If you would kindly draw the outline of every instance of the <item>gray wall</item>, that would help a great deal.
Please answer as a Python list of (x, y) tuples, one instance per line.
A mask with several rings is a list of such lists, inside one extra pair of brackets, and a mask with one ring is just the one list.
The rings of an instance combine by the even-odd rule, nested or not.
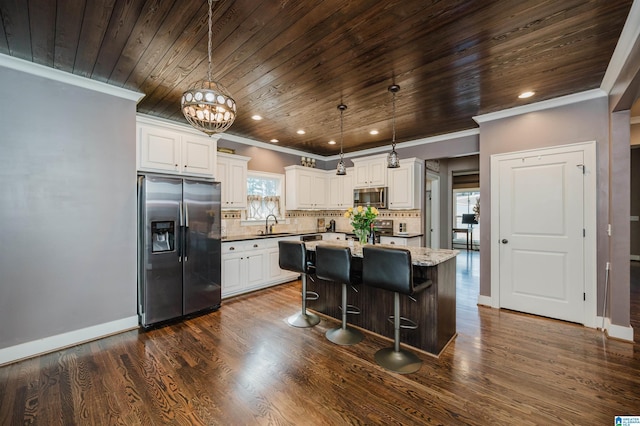
[(136, 268), (135, 103), (114, 97), (0, 67), (0, 245), (0, 349), (51, 336), (136, 315)]
[[(234, 154), (251, 157), (248, 166), (249, 170), (284, 174), (284, 167), (292, 165), (300, 165), (301, 156), (262, 148), (225, 140), (223, 136), (217, 143), (218, 147), (222, 147), (236, 150)], [(326, 170), (326, 162), (322, 161), (317, 161), (316, 168)]]
[[(597, 248), (598, 314), (601, 314), (605, 267), (606, 263), (609, 259), (609, 242), (606, 233), (609, 209), (609, 115), (607, 98), (604, 97), (566, 106), (516, 116), (480, 124), (480, 179), (482, 207), (480, 221), (483, 231), (481, 236), (480, 293), (486, 296), (491, 296), (490, 270), (491, 260), (490, 245), (491, 225), (490, 221), (491, 193), (490, 157), (494, 154), (562, 145), (595, 140), (597, 145), (596, 151), (597, 159)], [(628, 293), (626, 302), (628, 315)]]

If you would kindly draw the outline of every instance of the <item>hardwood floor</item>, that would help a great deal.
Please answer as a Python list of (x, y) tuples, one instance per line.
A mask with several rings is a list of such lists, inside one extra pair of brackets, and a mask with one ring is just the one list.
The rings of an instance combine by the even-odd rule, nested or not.
[(606, 339), (599, 331), (567, 323), (477, 306), (478, 254), (462, 252), (458, 257), (457, 338), (438, 358), (420, 354), (425, 363), (417, 373), (404, 376), (388, 372), (374, 364), (373, 353), (390, 342), (369, 334), (356, 346), (340, 347), (325, 340), (324, 332), (337, 323), (324, 319), (313, 329), (297, 329), (286, 325), (285, 318), (299, 309), (299, 281), (225, 301), (220, 311), (148, 332), (131, 331), (0, 368), (0, 424), (83, 425), (135, 425), (139, 424), (232, 425), (259, 424), (294, 425), (377, 424), (512, 425), (556, 424), (611, 425), (615, 415), (640, 415), (640, 345)]

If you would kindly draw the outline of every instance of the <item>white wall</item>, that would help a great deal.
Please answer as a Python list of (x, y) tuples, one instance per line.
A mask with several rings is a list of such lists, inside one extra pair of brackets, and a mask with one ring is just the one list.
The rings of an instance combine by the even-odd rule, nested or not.
[(136, 219), (135, 102), (6, 68), (0, 67), (0, 356), (0, 364), (7, 361), (7, 351), (31, 344), (28, 349), (11, 352), (25, 357), (25, 350), (37, 350), (39, 339), (51, 340), (54, 336), (66, 335), (63, 343), (69, 340), (68, 333), (109, 323), (130, 324), (136, 313)]

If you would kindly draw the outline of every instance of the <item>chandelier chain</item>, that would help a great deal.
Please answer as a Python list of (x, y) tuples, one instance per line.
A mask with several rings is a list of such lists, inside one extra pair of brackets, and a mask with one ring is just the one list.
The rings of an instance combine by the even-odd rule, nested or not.
[(208, 0), (208, 4), (209, 8), (208, 13), (208, 81), (211, 82), (212, 80), (212, 4), (213, 0)]

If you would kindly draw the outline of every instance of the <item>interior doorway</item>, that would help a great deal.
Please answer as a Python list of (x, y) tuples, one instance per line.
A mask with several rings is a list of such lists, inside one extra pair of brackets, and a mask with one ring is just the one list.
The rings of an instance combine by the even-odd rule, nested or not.
[(425, 247), (436, 249), (440, 248), (440, 178), (438, 174), (427, 171), (425, 181), (425, 222), (424, 226), (425, 242)]

